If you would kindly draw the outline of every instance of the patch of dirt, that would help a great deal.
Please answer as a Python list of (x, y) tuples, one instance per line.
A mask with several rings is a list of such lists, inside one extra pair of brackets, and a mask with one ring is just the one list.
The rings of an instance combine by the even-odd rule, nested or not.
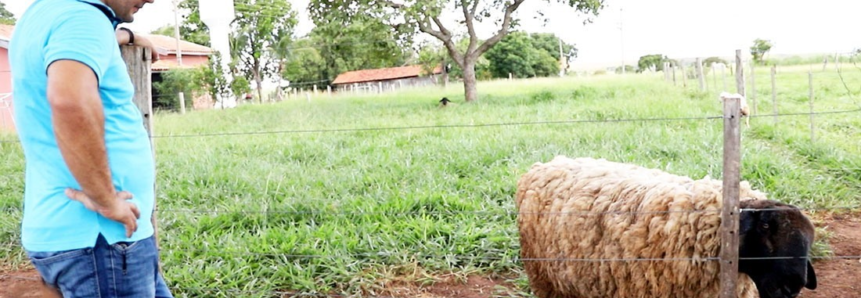
[[(435, 282), (425, 285), (415, 282), (395, 282), (388, 285), (381, 295), (395, 297), (436, 298), (489, 298), (503, 296), (512, 296), (510, 291), (515, 287), (503, 278), (491, 278), (486, 276), (472, 275), (467, 277), (449, 276), (436, 276)], [(861, 279), (858, 275), (861, 270), (861, 259), (841, 259), (835, 258), (822, 260), (814, 263), (819, 287), (815, 290), (804, 289), (800, 297), (808, 298), (861, 297)], [(829, 242), (835, 256), (861, 256), (861, 214), (816, 215), (816, 226), (832, 232)], [(37, 297), (58, 298), (51, 290), (41, 283), (38, 273), (32, 269), (19, 271), (0, 270), (0, 298), (33, 298)]]
[(41, 282), (41, 278), (34, 268), (29, 270), (9, 272), (5, 270), (0, 275), (0, 298), (61, 298), (61, 296), (54, 290), (46, 286)]
[(436, 277), (434, 283), (424, 286), (413, 283), (402, 283), (392, 284), (388, 286), (382, 295), (387, 297), (408, 298), (406, 297), (425, 298), (446, 298), (450, 297), (467, 298), (484, 298), (506, 296), (506, 297), (511, 295), (505, 295), (513, 286), (507, 282), (504, 278), (491, 278), (486, 276), (473, 275), (466, 277), (446, 276)]
[[(861, 297), (861, 279), (858, 275), (861, 270), (861, 259), (843, 259), (835, 258), (828, 260), (822, 260), (813, 263), (817, 276), (818, 286), (816, 290), (803, 290), (800, 297), (807, 298)], [(824, 216), (816, 226), (825, 228), (833, 233), (829, 239), (834, 256), (861, 256), (861, 214), (852, 214), (830, 215)]]

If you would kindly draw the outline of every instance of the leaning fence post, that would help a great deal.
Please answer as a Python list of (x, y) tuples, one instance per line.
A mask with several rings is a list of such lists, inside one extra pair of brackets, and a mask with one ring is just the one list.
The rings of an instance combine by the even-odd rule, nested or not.
[(724, 140), (723, 163), (723, 197), (720, 232), (721, 236), (720, 263), (720, 298), (736, 298), (737, 292), (738, 268), (738, 253), (739, 241), (738, 232), (740, 216), (739, 217), (740, 159), (740, 97), (739, 96), (722, 97), (724, 108)]
[(703, 67), (702, 62), (700, 58), (696, 58), (696, 67), (697, 75), (699, 83), (700, 91), (705, 91), (706, 89), (705, 84), (705, 80), (703, 72)]
[[(150, 49), (142, 47), (128, 46), (122, 46), (121, 51), (122, 57), (126, 64), (128, 72), (135, 89), (133, 100), (140, 111), (142, 115), (143, 124), (150, 139), (153, 157), (155, 157), (155, 145), (153, 137), (153, 130), (152, 88), (151, 55)], [(151, 217), (151, 221), (154, 231), (153, 237), (158, 248), (157, 209), (157, 203), (154, 198), (153, 205), (153, 209)], [(157, 189), (157, 185), (153, 184), (154, 194)]]

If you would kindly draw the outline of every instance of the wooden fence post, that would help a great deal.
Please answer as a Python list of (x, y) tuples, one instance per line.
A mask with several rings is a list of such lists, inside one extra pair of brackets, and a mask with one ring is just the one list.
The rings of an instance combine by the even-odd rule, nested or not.
[(141, 47), (122, 46), (122, 56), (127, 66), (132, 82), (135, 87), (134, 102), (142, 113), (145, 128), (151, 137), (153, 130), (152, 107), (151, 70), (151, 58), (149, 55), (149, 50)]
[(810, 129), (811, 143), (815, 142), (815, 137), (814, 114), (814, 100), (813, 81), (813, 77), (812, 72), (808, 71), (809, 87), (809, 91), (810, 121)]
[(672, 70), (672, 78), (673, 84), (675, 87), (676, 83), (676, 66), (670, 64), (670, 66)]
[(736, 68), (735, 72), (737, 88), (737, 93), (741, 95), (746, 97), (745, 88), (745, 84), (743, 67), (742, 58), (742, 54), (741, 50), (736, 50), (736, 56), (735, 54), (736, 63), (734, 64)]
[(696, 67), (697, 75), (699, 83), (700, 91), (706, 91), (704, 74), (703, 73), (703, 68), (702, 61), (700, 58), (696, 58)]
[(665, 81), (669, 82), (670, 81), (670, 77), (668, 63), (664, 62), (663, 62), (662, 66), (662, 70), (664, 75)]
[(774, 126), (776, 127), (778, 123), (778, 110), (776, 98), (776, 66), (773, 65), (771, 69), (771, 80), (772, 98), (773, 112), (773, 116)]
[[(122, 57), (126, 64), (128, 72), (135, 89), (133, 100), (135, 104), (142, 114), (143, 124), (150, 139), (153, 157), (155, 159), (155, 143), (153, 137), (153, 130), (152, 88), (151, 55), (149, 48), (130, 46), (122, 46), (121, 51)], [(159, 246), (158, 241), (157, 214), (157, 203), (154, 197), (151, 219), (154, 231), (154, 239), (157, 247)], [(157, 190), (157, 185), (153, 184), (154, 194)]]
[(680, 64), (680, 69), (682, 78), (683, 88), (686, 88), (687, 86), (687, 74), (686, 69), (684, 66), (684, 64)]
[[(716, 91), (718, 89), (717, 84), (716, 66), (717, 64), (713, 62), (711, 66), (712, 75), (713, 81), (713, 87)], [(725, 91), (724, 89), (723, 91)]]
[(721, 213), (721, 221), (720, 232), (721, 236), (720, 257), (720, 298), (737, 298), (738, 264), (738, 254), (739, 240), (738, 233), (740, 216), (739, 212), (740, 170), (740, 98), (733, 96), (726, 98), (722, 98), (724, 109), (724, 140), (723, 163), (723, 201)]

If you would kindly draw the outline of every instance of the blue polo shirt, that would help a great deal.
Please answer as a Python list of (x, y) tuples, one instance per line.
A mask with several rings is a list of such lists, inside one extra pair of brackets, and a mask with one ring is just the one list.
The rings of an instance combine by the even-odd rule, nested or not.
[[(136, 241), (152, 236), (153, 228), (150, 221), (154, 199), (154, 162), (149, 139), (143, 125), (141, 112), (133, 102), (134, 89), (115, 36), (115, 26), (119, 23), (113, 12), (98, 0), (36, 0), (18, 21), (10, 42), (9, 55), (13, 83), (14, 113), (17, 131), (25, 154), (25, 180), (24, 211), (22, 225), (22, 245), (28, 251), (59, 251), (93, 247), (100, 233), (112, 244), (121, 241)], [(47, 67), (57, 60), (74, 60), (89, 66), (98, 78), (98, 86), (105, 117), (105, 140), (114, 187), (119, 191), (128, 191), (135, 196), (131, 201), (138, 206), (141, 212), (137, 231), (129, 238), (125, 238), (125, 230), (122, 225), (85, 208), (82, 204), (65, 196), (65, 188), (81, 189), (64, 161), (57, 144), (52, 125), (51, 109), (47, 97)]]

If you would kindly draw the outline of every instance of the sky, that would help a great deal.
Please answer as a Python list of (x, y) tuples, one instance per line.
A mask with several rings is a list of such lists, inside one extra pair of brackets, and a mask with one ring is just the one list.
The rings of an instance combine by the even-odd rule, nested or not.
[[(845, 53), (861, 47), (861, 35), (854, 30), (861, 29), (861, 0), (824, 0), (815, 5), (813, 1), (783, 0), (606, 0), (604, 8), (591, 24), (583, 24), (585, 17), (574, 10), (553, 0), (549, 1), (529, 0), (522, 5), (517, 14), (521, 19), (523, 31), (554, 33), (568, 43), (575, 44), (579, 51), (579, 56), (572, 65), (572, 69), (591, 69), (624, 63), (635, 65), (640, 56), (651, 54), (663, 54), (675, 59), (716, 56), (733, 57), (736, 49), (741, 49), (747, 56), (754, 39), (760, 38), (770, 40), (774, 45), (771, 55), (798, 55), (820, 53)], [(147, 32), (174, 22), (171, 0), (155, 0), (136, 15), (136, 22), (127, 25), (134, 30)], [(306, 10), (309, 0), (289, 0), (301, 17), (296, 33), (301, 36), (314, 28)], [(15, 16), (20, 16), (34, 0), (1, 0)], [(497, 28), (479, 25), (479, 37), (488, 38)], [(545, 24), (532, 18), (542, 11), (549, 21)]]

